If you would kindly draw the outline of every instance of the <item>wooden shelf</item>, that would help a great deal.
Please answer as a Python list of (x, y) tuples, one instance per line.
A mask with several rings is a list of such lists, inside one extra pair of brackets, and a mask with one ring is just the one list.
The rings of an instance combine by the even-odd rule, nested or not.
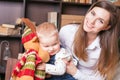
[(21, 39), (21, 35), (0, 35), (0, 38), (7, 38), (5, 37), (10, 38), (14, 38)]
[(35, 2), (39, 3), (43, 2), (48, 3), (60, 3), (62, 1), (60, 0), (26, 0), (29, 2)]
[(28, 1), (26, 7), (27, 7), (25, 11), (26, 11), (26, 15), (25, 13), (26, 16), (24, 17), (27, 17), (36, 22), (37, 25), (43, 22), (47, 21), (47, 17), (48, 19), (47, 14), (49, 12), (53, 12), (54, 11), (59, 13), (60, 15), (60, 2), (56, 1), (51, 2), (53, 1), (30, 1), (32, 0)]
[[(91, 5), (91, 4), (78, 3), (72, 2), (64, 2), (61, 0), (0, 0), (0, 24), (6, 23), (7, 24), (15, 24), (15, 23), (17, 19), (18, 18), (19, 18), (23, 17), (28, 18), (35, 22), (36, 22), (37, 25), (47, 21), (48, 19), (48, 12), (57, 12), (58, 14), (58, 24), (57, 26), (59, 30), (61, 27), (61, 17), (63, 14), (68, 15), (80, 15), (84, 16), (88, 9)], [(4, 36), (0, 35), (0, 42), (4, 40), (5, 40), (9, 41), (10, 45), (10, 47), (12, 54), (12, 58), (17, 58), (19, 52), (20, 53), (24, 51), (21, 41), (21, 35), (19, 36)], [(92, 0), (92, 2), (94, 2), (97, 0)], [(118, 6), (119, 7), (120, 9), (120, 6)]]
[(63, 1), (62, 8), (62, 13), (60, 14), (68, 14), (81, 15), (85, 15), (85, 14), (90, 6), (91, 4), (75, 3), (65, 2), (64, 3)]

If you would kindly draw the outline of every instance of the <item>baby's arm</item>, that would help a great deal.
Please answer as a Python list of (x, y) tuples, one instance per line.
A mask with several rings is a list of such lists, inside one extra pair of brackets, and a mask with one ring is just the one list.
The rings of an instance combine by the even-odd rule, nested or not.
[(56, 60), (54, 65), (50, 64), (46, 64), (45, 72), (52, 75), (63, 75), (65, 73), (66, 69), (66, 64), (62, 61), (64, 60)]
[(66, 71), (66, 65), (62, 59), (66, 58), (68, 61), (69, 61), (71, 57), (70, 56), (70, 55), (65, 49), (61, 48), (61, 49), (55, 56), (55, 60), (56, 60), (53, 66), (53, 64), (46, 64), (46, 68), (45, 69), (46, 73), (54, 75), (63, 75)]

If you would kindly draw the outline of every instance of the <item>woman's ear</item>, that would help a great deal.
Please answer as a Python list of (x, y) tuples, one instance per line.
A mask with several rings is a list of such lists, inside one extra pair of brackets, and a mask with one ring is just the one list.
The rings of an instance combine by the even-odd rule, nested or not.
[(110, 24), (109, 26), (107, 26), (102, 30), (107, 30), (111, 28)]

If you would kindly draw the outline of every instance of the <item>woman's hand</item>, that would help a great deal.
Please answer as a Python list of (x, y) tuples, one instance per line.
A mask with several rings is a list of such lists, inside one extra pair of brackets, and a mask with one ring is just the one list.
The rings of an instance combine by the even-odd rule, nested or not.
[(68, 61), (64, 59), (63, 60), (66, 64), (66, 71), (67, 73), (72, 75), (73, 76), (76, 74), (77, 70), (77, 68), (74, 64), (72, 60)]

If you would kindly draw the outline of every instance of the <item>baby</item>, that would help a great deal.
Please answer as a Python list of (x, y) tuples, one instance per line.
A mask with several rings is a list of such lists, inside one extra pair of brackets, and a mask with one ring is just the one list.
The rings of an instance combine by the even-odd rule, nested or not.
[[(63, 60), (63, 59), (67, 59), (68, 61), (72, 59), (71, 55), (63, 48), (60, 47), (60, 42), (59, 38), (58, 31), (55, 25), (51, 23), (45, 22), (41, 24), (36, 28), (37, 31), (36, 32), (40, 43), (39, 43), (41, 48), (49, 53), (50, 57), (50, 58), (49, 62), (45, 64), (42, 64), (37, 68), (45, 70), (45, 72), (52, 75), (51, 77), (45, 79), (45, 80), (49, 79), (47, 80), (64, 80), (62, 79), (71, 80), (75, 80), (72, 76), (64, 72), (66, 72), (66, 65), (64, 61)], [(41, 65), (42, 65), (44, 66), (41, 67)]]

